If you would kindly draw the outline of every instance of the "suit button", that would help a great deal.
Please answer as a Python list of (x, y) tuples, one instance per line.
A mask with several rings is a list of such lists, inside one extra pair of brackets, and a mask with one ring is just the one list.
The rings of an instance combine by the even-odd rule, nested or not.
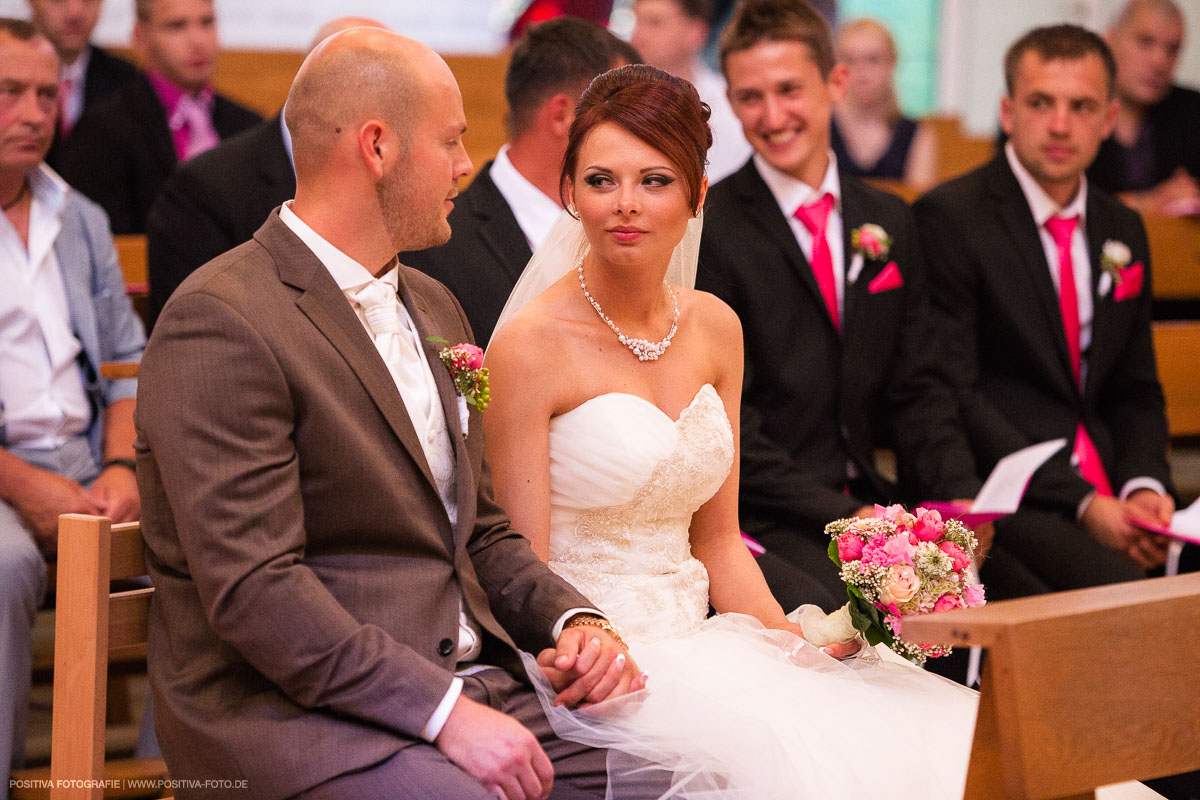
[(455, 648), (454, 642), (448, 638), (443, 638), (438, 644), (437, 650), (439, 655), (446, 657), (450, 656), (454, 652)]

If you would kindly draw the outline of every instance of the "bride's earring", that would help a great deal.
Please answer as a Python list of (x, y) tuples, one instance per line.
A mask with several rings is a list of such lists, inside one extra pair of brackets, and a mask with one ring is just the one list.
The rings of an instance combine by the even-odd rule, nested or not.
[(576, 209), (573, 202), (568, 204), (567, 209), (568, 213), (572, 216), (578, 216)]

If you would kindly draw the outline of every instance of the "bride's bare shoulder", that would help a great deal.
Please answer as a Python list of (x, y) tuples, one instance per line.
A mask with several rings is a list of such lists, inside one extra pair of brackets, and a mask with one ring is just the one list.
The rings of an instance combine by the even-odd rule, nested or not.
[(678, 288), (681, 311), (686, 313), (695, 325), (719, 340), (728, 341), (732, 335), (740, 339), (742, 335), (740, 320), (734, 310), (717, 296), (705, 291), (694, 289)]
[(553, 285), (518, 311), (502, 326), (496, 331), (488, 346), (487, 360), (498, 364), (519, 364), (528, 367), (556, 358), (569, 345), (572, 334), (573, 311)]

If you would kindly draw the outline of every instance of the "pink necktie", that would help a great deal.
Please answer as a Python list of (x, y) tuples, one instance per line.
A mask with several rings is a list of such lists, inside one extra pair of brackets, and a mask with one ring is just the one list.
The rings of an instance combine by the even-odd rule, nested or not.
[(176, 139), (177, 154), (181, 161), (185, 161), (217, 145), (221, 141), (211, 119), (213, 97), (210, 90), (205, 90), (195, 97), (186, 93), (179, 99), (169, 123), (172, 130), (177, 132)]
[[(1076, 386), (1080, 385), (1081, 369), (1080, 324), (1072, 254), (1072, 240), (1078, 221), (1078, 216), (1068, 218), (1052, 217), (1046, 221), (1045, 226), (1055, 242), (1059, 265), (1059, 303), (1073, 376)], [(1082, 421), (1077, 426), (1073, 455), (1079, 466), (1081, 476), (1097, 489), (1102, 496), (1113, 496), (1111, 486), (1104, 471), (1098, 452)]]
[(70, 132), (73, 126), (73, 122), (69, 117), (68, 106), (73, 85), (73, 81), (69, 78), (63, 78), (60, 82), (58, 96), (58, 114), (59, 130), (60, 136), (65, 138)]
[(828, 218), (834, 204), (834, 198), (831, 193), (826, 193), (816, 202), (798, 207), (794, 215), (812, 235), (813, 239), (810, 262), (817, 283), (833, 325), (840, 332), (841, 328), (832, 258), (826, 235)]

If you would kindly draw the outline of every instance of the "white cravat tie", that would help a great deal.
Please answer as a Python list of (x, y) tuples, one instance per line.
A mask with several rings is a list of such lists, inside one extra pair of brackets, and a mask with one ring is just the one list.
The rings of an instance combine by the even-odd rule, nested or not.
[(352, 301), (362, 310), (369, 332), (397, 387), (419, 438), (442, 501), (452, 522), (456, 522), (456, 484), (454, 470), (454, 458), (436, 385), (431, 372), (421, 354), (416, 332), (405, 321), (395, 287), (387, 281), (376, 279), (361, 287), (347, 292)]

